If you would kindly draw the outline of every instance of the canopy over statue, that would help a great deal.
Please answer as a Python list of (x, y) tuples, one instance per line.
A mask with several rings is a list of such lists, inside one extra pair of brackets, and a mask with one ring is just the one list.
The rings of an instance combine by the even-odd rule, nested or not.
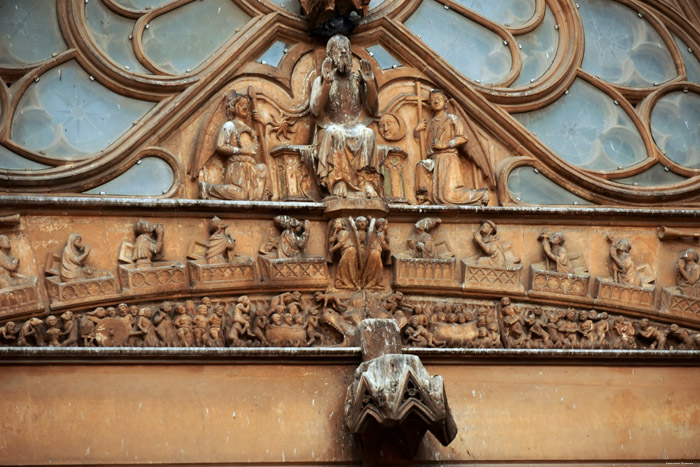
[(373, 198), (379, 195), (381, 187), (381, 178), (374, 131), (366, 126), (378, 112), (378, 93), (377, 84), (369, 62), (364, 59), (360, 61), (360, 74), (352, 72), (352, 58), (349, 39), (341, 35), (335, 35), (328, 41), (325, 58), (322, 64), (321, 75), (315, 79), (312, 88), (310, 106), (318, 127), (314, 142), (317, 174), (320, 182), (331, 195), (340, 197)]

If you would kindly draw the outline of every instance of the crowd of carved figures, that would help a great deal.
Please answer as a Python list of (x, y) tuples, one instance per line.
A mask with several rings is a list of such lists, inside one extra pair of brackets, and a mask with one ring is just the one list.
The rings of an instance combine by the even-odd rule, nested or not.
[[(235, 247), (235, 238), (228, 225), (216, 216), (209, 221), (208, 234), (193, 240), (187, 263), (162, 257), (167, 234), (163, 225), (141, 219), (135, 222), (133, 239), (125, 239), (119, 249), (117, 274), (89, 265), (90, 246), (84, 243), (80, 233), (70, 233), (62, 251), (50, 254), (46, 264), (46, 285), (51, 304), (65, 308), (69, 305), (116, 298), (121, 294), (134, 296), (183, 290), (191, 285), (196, 290), (229, 289), (244, 285), (253, 286), (263, 281), (305, 285), (306, 289), (314, 288), (343, 291), (387, 291), (405, 286), (422, 286), (428, 291), (433, 285), (459, 290), (484, 290), (492, 293), (558, 296), (570, 300), (588, 300), (589, 280), (588, 268), (576, 246), (570, 246), (562, 232), (542, 233), (539, 237), (542, 261), (531, 265), (530, 289), (526, 293), (521, 278), (521, 259), (509, 244), (499, 237), (498, 225), (488, 220), (472, 228), (472, 242), (478, 254), (462, 259), (464, 274), (458, 278), (457, 258), (449, 241), (435, 234), (441, 222), (439, 218), (424, 218), (417, 221), (401, 247), (390, 243), (390, 227), (387, 219), (361, 216), (335, 218), (328, 222), (325, 256), (311, 256), (306, 251), (311, 233), (309, 221), (283, 215), (273, 218), (279, 234), (263, 239), (257, 257), (241, 255)], [(653, 310), (657, 308), (655, 278), (651, 266), (638, 260), (633, 253), (631, 239), (607, 237), (609, 248), (606, 266), (610, 276), (596, 278), (595, 299), (598, 303), (639, 310)], [(700, 315), (700, 256), (694, 248), (682, 252), (675, 266), (675, 284), (662, 288), (659, 301), (662, 309), (693, 319)], [(1, 235), (0, 241), (0, 309), (5, 310), (38, 300), (36, 278), (19, 275), (19, 260), (12, 254), (9, 236)], [(416, 340), (425, 339), (424, 324), (414, 320), (410, 327), (416, 330)], [(386, 279), (385, 274), (388, 265), (393, 266), (393, 279)], [(271, 324), (285, 318), (280, 315), (271, 320)]]
[(700, 350), (700, 332), (673, 324), (652, 323), (646, 318), (630, 318), (603, 311), (518, 304), (505, 297), (498, 302), (463, 300), (429, 299), (418, 296), (407, 298), (400, 291), (374, 297), (375, 308), (369, 311), (356, 307), (367, 300), (343, 299), (334, 294), (319, 291), (314, 293), (287, 292), (268, 298), (264, 297), (202, 298), (198, 300), (169, 301), (140, 305), (123, 303), (83, 313), (69, 311), (43, 318), (33, 317), (17, 323), (10, 321), (0, 327), (0, 344), (6, 346), (96, 347), (278, 347), (341, 346), (353, 345), (358, 322), (367, 317), (390, 318), (397, 322), (405, 345), (415, 347), (482, 348), (667, 350)]

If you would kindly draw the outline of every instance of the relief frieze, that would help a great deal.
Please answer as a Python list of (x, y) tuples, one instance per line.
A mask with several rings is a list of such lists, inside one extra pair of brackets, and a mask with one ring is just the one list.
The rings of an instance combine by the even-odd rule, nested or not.
[(33, 317), (19, 322), (7, 321), (0, 328), (0, 342), (3, 346), (58, 347), (285, 347), (355, 346), (359, 324), (366, 319), (391, 319), (398, 325), (403, 346), (446, 348), (681, 350), (700, 350), (700, 332), (674, 324), (661, 323), (644, 318), (634, 318), (599, 310), (542, 306), (511, 301), (507, 296), (498, 301), (458, 299), (439, 299), (393, 293), (349, 292), (332, 295), (321, 291), (306, 293), (295, 291), (269, 296), (204, 297), (192, 300), (153, 302), (97, 308), (85, 313), (65, 312), (58, 317), (52, 314), (45, 318)]

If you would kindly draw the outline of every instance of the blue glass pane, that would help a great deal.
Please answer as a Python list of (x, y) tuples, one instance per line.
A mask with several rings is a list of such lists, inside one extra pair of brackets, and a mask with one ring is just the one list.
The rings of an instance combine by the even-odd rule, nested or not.
[(173, 172), (169, 164), (160, 158), (154, 157), (146, 157), (122, 174), (114, 179), (106, 183), (85, 192), (87, 194), (118, 195), (149, 196), (159, 196), (167, 192), (171, 187), (174, 180)]
[(149, 75), (151, 72), (138, 62), (134, 53), (132, 42), (129, 38), (132, 34), (135, 21), (120, 16), (110, 10), (99, 1), (91, 1), (85, 4), (85, 12), (89, 34), (103, 53), (123, 68), (130, 71)]
[(18, 170), (22, 171), (27, 170), (36, 170), (50, 167), (49, 166), (32, 161), (19, 155), (0, 145), (0, 169), (13, 170)]
[(55, 2), (44, 0), (0, 0), (0, 65), (23, 65), (37, 62), (50, 58), (52, 54), (59, 53), (68, 49), (61, 35), (57, 19)]
[(652, 134), (657, 145), (666, 155), (671, 160), (681, 165), (695, 169), (700, 168), (700, 95), (691, 92), (685, 93), (680, 91), (670, 93), (662, 97), (654, 106), (651, 116), (651, 124)]
[(464, 17), (434, 0), (423, 0), (420, 6), (405, 22), (406, 27), (414, 33), (420, 36), (422, 41), (434, 50), (465, 76), (473, 80), (488, 84), (502, 82), (511, 70), (512, 62), (510, 51), (499, 36), (480, 25)]
[(289, 46), (283, 42), (277, 41), (265, 51), (257, 61), (259, 63), (275, 67), (277, 67), (282, 58), (287, 51)]
[(659, 164), (655, 164), (655, 165), (643, 172), (634, 176), (614, 180), (614, 181), (622, 184), (648, 187), (670, 185), (686, 180), (686, 177), (676, 174)]
[(556, 24), (554, 16), (547, 6), (544, 18), (537, 28), (529, 33), (516, 37), (517, 42), (521, 47), (522, 68), (520, 74), (510, 87), (525, 85), (540, 78), (550, 67), (556, 55), (559, 39), (559, 31), (555, 28)]
[(521, 166), (512, 170), (508, 178), (508, 188), (516, 201), (527, 204), (542, 205), (582, 205), (591, 203), (584, 199), (577, 196), (556, 184), (532, 167), (528, 166)]
[(74, 61), (69, 61), (49, 70), (28, 88), (18, 104), (11, 126), (11, 137), (13, 141), (33, 151), (42, 152), (51, 157), (67, 160), (77, 159), (104, 149), (132, 127), (133, 122), (144, 116), (155, 104), (119, 95), (108, 89), (92, 78)]
[(535, 12), (535, 0), (501, 0), (497, 1), (489, 0), (454, 0), (457, 2), (494, 22), (513, 27), (521, 26), (531, 19)]
[(273, 3), (286, 10), (296, 14), (301, 14), (300, 5), (299, 0), (271, 0)]
[(632, 10), (618, 3), (607, 0), (577, 0), (580, 14), (584, 26), (585, 48), (582, 69), (609, 82), (624, 86), (639, 87), (646, 87), (669, 80), (676, 76), (676, 69), (672, 58), (658, 32), (642, 17)]
[(643, 140), (629, 115), (606, 94), (581, 79), (576, 79), (567, 93), (551, 104), (541, 109), (512, 115), (532, 132), (556, 154), (566, 161), (585, 169), (600, 171), (609, 171), (630, 166), (646, 159), (647, 155)]
[(146, 54), (157, 66), (171, 73), (183, 73), (196, 68), (206, 61), (215, 51), (252, 18), (230, 0), (208, 0), (206, 1), (195, 1), (175, 9), (153, 19), (143, 34), (143, 46)]
[(700, 84), (700, 62), (690, 47), (689, 47), (679, 38), (675, 35), (673, 35), (675, 41), (681, 53), (686, 67), (687, 77), (688, 81)]
[(367, 48), (366, 49), (372, 56), (382, 69), (388, 69), (400, 67), (402, 64), (392, 55), (385, 49), (380, 45), (377, 44)]

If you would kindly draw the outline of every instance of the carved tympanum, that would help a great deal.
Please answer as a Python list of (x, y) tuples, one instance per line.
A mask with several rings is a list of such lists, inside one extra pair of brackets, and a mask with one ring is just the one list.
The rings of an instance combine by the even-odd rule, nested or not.
[(359, 290), (360, 288), (371, 289), (384, 288), (383, 282), (384, 264), (390, 263), (389, 255), (390, 251), (387, 220), (383, 218), (376, 219), (360, 216), (356, 218), (338, 218), (332, 221), (329, 234), (328, 260), (332, 261), (338, 257), (334, 286), (339, 289), (348, 289)]
[(314, 81), (311, 93), (310, 107), (318, 128), (315, 138), (316, 171), (320, 182), (330, 195), (340, 197), (373, 198), (382, 193), (382, 187), (375, 132), (366, 126), (378, 112), (378, 90), (376, 80), (370, 64), (367, 60), (360, 60), (360, 74), (353, 72), (349, 38), (341, 35), (335, 35), (327, 42), (326, 57), (322, 63), (320, 74)]
[(417, 355), (400, 355), (401, 344), (399, 327), (394, 320), (369, 319), (361, 322), (359, 332), (364, 362), (356, 369), (353, 381), (347, 390), (345, 404), (345, 423), (357, 441), (362, 452), (363, 460), (370, 465), (379, 460), (376, 456), (381, 456), (383, 461), (396, 461), (414, 456), (426, 432), (430, 431), (446, 447), (457, 435), (457, 428), (448, 405), (442, 377), (430, 376)]
[(203, 170), (200, 174), (200, 197), (205, 199), (214, 198), (230, 200), (261, 200), (269, 197), (266, 191), (267, 171), (266, 164), (257, 162), (262, 159), (258, 135), (254, 127), (253, 119), (259, 118), (253, 107), (252, 97), (234, 92), (227, 99), (226, 110), (227, 120), (220, 129), (216, 143), (215, 156), (225, 158), (221, 183), (214, 183), (209, 178), (209, 171)]

